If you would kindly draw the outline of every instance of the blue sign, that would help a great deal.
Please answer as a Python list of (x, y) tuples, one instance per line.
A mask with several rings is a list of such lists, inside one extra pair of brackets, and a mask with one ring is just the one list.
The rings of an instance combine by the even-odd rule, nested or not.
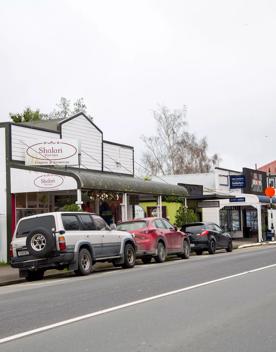
[(230, 198), (229, 201), (232, 202), (245, 202), (245, 197), (238, 197), (234, 198)]
[(245, 180), (245, 176), (243, 175), (230, 175), (230, 189), (234, 189), (245, 188), (246, 184)]

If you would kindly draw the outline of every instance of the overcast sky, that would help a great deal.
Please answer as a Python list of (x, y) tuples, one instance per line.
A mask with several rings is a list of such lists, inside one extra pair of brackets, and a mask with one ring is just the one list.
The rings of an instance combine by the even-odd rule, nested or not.
[(50, 113), (61, 96), (73, 100), (82, 96), (96, 124), (103, 130), (105, 139), (135, 146), (137, 160), (144, 148), (139, 136), (155, 134), (152, 112), (158, 105), (165, 105), (172, 109), (182, 108), (186, 104), (188, 112), (187, 117), (189, 129), (199, 137), (207, 136), (210, 155), (217, 152), (222, 159), (221, 167), (239, 170), (244, 166), (250, 167), (259, 166), (275, 159), (276, 105), (276, 0), (270, 0), (115, 0), (0, 0), (0, 121), (9, 121), (9, 112), (22, 112), (26, 106)]

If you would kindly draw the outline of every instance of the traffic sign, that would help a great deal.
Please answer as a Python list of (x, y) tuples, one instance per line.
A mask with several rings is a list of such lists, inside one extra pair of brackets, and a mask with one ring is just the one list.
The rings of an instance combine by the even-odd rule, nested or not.
[(275, 188), (273, 187), (267, 187), (265, 190), (265, 195), (271, 198), (275, 195)]

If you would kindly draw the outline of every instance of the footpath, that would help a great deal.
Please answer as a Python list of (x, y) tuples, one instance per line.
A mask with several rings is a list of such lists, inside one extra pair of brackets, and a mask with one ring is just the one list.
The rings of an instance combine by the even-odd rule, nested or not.
[[(19, 277), (18, 269), (11, 268), (9, 264), (0, 264), (0, 286), (4, 286), (9, 285), (25, 282), (25, 279)], [(243, 241), (233, 240), (233, 246), (234, 250), (253, 247), (269, 246), (276, 245), (276, 241), (265, 241), (260, 243)], [(55, 270), (49, 270), (45, 272), (45, 278), (67, 277), (74, 276), (74, 273), (65, 270), (61, 271)], [(113, 269), (113, 265), (109, 263), (97, 263), (94, 267), (94, 271), (98, 271), (107, 270)]]

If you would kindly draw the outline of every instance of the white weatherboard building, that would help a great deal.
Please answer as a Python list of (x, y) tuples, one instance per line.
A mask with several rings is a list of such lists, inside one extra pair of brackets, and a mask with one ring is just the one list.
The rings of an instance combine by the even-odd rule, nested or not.
[[(226, 230), (230, 232), (233, 238), (255, 238), (260, 242), (266, 238), (266, 230), (271, 228), (271, 223), (276, 230), (276, 209), (270, 209), (270, 199), (264, 195), (264, 190), (266, 186), (266, 174), (257, 170), (253, 170), (244, 168), (242, 172), (219, 168), (215, 168), (213, 172), (207, 173), (161, 176), (165, 181), (176, 185), (184, 184), (197, 185), (202, 185), (204, 190), (202, 199), (198, 202), (198, 207), (202, 209), (202, 220), (216, 223)], [(231, 188), (231, 178), (243, 176), (245, 184), (243, 188)], [(275, 197), (271, 201), (276, 204)]]
[(60, 209), (66, 204), (76, 203), (85, 210), (95, 212), (104, 217), (107, 222), (130, 219), (134, 216), (134, 205), (139, 204), (139, 195), (148, 194), (156, 197), (158, 208), (161, 213), (162, 205), (162, 195), (175, 195), (184, 197), (188, 194), (182, 187), (171, 185), (165, 185), (159, 182), (145, 181), (134, 177), (134, 151), (133, 147), (104, 140), (102, 132), (83, 112), (66, 119), (47, 120), (16, 124), (10, 123), (0, 123), (0, 194), (1, 198), (0, 207), (0, 261), (8, 261), (8, 249), (16, 223), (21, 217)]

